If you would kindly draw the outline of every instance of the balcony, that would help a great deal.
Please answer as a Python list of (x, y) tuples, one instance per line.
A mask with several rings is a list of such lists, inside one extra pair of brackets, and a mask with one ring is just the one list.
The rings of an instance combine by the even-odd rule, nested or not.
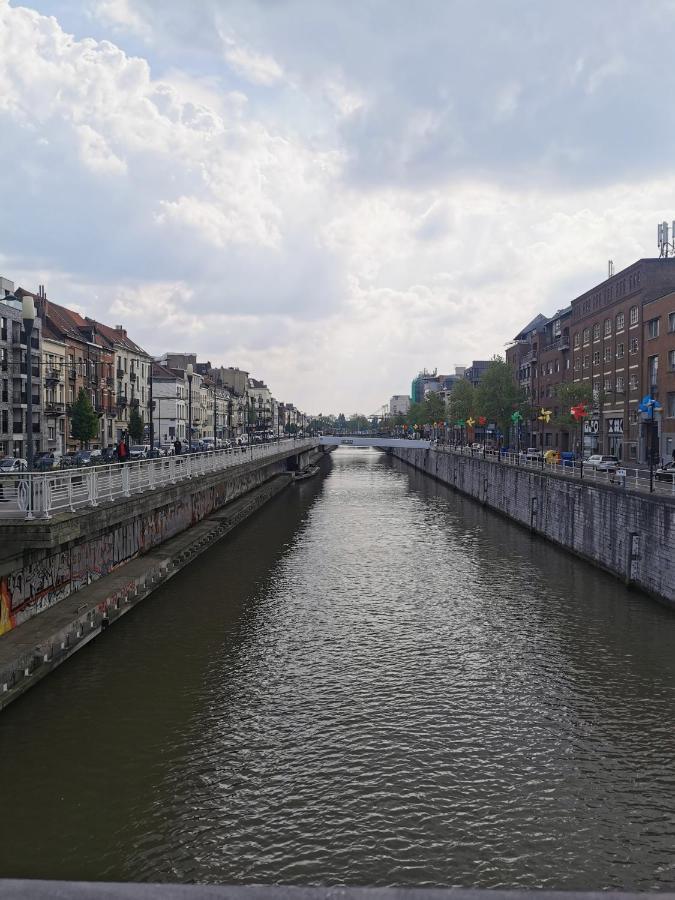
[(45, 373), (45, 384), (52, 387), (60, 382), (61, 378), (59, 370), (55, 369), (48, 369)]
[(64, 403), (58, 402), (47, 401), (45, 404), (44, 409), (45, 414), (49, 416), (58, 416), (65, 415), (66, 408)]
[(128, 402), (126, 396), (122, 395), (118, 395), (116, 398), (116, 404), (118, 408), (125, 408)]
[(117, 379), (121, 381), (124, 377), (124, 370), (118, 367), (117, 372)]
[(525, 355), (521, 361), (521, 365), (525, 365), (532, 364), (537, 362), (537, 350), (532, 350)]
[(77, 370), (74, 368), (72, 368), (68, 370), (68, 376), (69, 380), (74, 381), (76, 380), (77, 376)]
[(570, 340), (569, 335), (562, 335), (544, 348), (547, 351), (564, 351), (570, 349)]
[(111, 377), (107, 377), (105, 380), (106, 386), (109, 388), (114, 388), (114, 379)]
[(132, 384), (136, 382), (136, 377), (137, 379), (136, 373), (132, 370), (129, 374), (129, 380)]

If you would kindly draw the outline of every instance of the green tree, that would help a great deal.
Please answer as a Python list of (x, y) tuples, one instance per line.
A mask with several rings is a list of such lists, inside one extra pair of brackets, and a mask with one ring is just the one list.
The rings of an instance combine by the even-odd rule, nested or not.
[(576, 427), (576, 423), (570, 412), (572, 407), (581, 403), (585, 404), (590, 408), (593, 404), (593, 392), (590, 384), (578, 383), (563, 383), (555, 386), (555, 397), (559, 405), (559, 412), (554, 421), (561, 427), (571, 428)]
[(524, 415), (529, 412), (526, 404), (524, 392), (515, 381), (514, 374), (510, 366), (499, 356), (494, 356), (483, 375), (476, 391), (476, 412), (498, 426), (503, 436), (507, 438), (510, 432), (511, 418), (514, 411), (519, 411)]
[(143, 417), (139, 412), (137, 407), (133, 406), (130, 413), (128, 429), (130, 437), (138, 444), (142, 443), (144, 435), (144, 421)]
[(455, 383), (450, 394), (448, 404), (448, 418), (451, 424), (453, 424), (460, 420), (464, 421), (470, 416), (474, 414), (476, 407), (476, 392), (471, 382), (466, 379), (462, 379)]
[(79, 391), (77, 399), (73, 405), (71, 411), (71, 432), (73, 437), (80, 442), (81, 449), (99, 435), (99, 419), (85, 390), (81, 387)]

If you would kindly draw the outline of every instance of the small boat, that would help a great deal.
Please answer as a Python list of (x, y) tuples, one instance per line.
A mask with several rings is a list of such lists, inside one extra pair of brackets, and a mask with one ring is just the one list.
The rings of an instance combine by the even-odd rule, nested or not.
[(319, 472), (319, 466), (313, 465), (304, 470), (295, 472), (294, 475), (294, 480), (301, 480), (309, 478), (315, 475)]

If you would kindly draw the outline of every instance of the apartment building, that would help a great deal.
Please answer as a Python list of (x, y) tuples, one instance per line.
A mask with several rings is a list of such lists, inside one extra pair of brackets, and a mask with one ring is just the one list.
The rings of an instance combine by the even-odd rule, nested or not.
[(28, 365), (31, 365), (32, 380), (33, 428), (32, 437), (34, 452), (42, 450), (42, 368), (41, 364), (42, 342), (42, 324), (36, 317), (31, 338), (31, 347), (27, 347), (27, 337), (23, 327), (21, 297), (14, 293), (14, 283), (2, 277), (0, 286), (0, 456), (16, 456), (24, 459), (27, 455), (28, 439), (26, 428)]
[(642, 459), (648, 459), (651, 451), (655, 459), (672, 459), (675, 448), (675, 292), (670, 292), (662, 297), (645, 303), (642, 310), (643, 317), (642, 330), (642, 383), (645, 394), (657, 400), (662, 408), (653, 416), (640, 412), (639, 454)]
[[(626, 461), (647, 461), (650, 447), (664, 457), (672, 439), (672, 427), (669, 423), (668, 396), (675, 388), (669, 388), (668, 370), (674, 335), (669, 329), (671, 300), (667, 299), (675, 290), (675, 259), (641, 259), (572, 300), (570, 305), (549, 318), (538, 315), (516, 337), (505, 356), (533, 409), (533, 418), (526, 425), (528, 443), (572, 450), (577, 441), (570, 428), (556, 428), (555, 418), (561, 411), (556, 395), (557, 386), (566, 382), (587, 386), (593, 398), (589, 416), (584, 425), (583, 448), (585, 452), (611, 453)], [(663, 397), (664, 410), (653, 428), (639, 408), (640, 400), (649, 393), (652, 385)], [(537, 422), (536, 413), (541, 406), (553, 410), (553, 419), (548, 427)]]

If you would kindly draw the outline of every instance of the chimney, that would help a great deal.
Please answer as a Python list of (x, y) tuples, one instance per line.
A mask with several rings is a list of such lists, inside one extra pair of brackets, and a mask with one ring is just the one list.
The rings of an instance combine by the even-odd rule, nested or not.
[(127, 337), (127, 333), (123, 326), (121, 325), (116, 325), (114, 331), (119, 332), (122, 336)]

